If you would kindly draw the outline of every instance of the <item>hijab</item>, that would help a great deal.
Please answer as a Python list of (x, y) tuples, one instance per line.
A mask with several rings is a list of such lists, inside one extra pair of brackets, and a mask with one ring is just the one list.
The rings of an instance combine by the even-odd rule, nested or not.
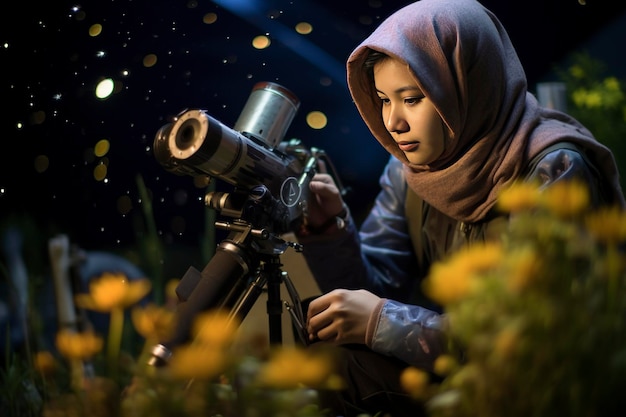
[[(403, 163), (408, 186), (433, 207), (459, 221), (476, 222), (485, 218), (495, 203), (499, 192), (524, 175), (529, 161), (544, 149), (558, 142), (571, 142), (581, 148), (611, 184), (614, 202), (625, 205), (615, 161), (610, 150), (598, 142), (586, 128), (566, 114), (540, 106), (534, 96), (528, 92), (525, 73), (508, 35), (496, 16), (475, 0), (419, 0), (400, 9), (389, 17), (351, 53), (347, 63), (347, 80), (351, 95), (362, 118), (374, 136), (387, 151)], [(432, 101), (444, 124), (447, 135), (444, 152), (437, 160), (425, 166), (410, 163), (385, 127), (381, 113), (381, 102), (363, 64), (370, 50), (375, 50), (405, 62), (425, 96)]]

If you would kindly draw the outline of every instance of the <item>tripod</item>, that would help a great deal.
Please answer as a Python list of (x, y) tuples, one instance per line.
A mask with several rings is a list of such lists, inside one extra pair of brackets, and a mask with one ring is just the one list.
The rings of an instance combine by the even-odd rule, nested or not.
[[(269, 221), (270, 229), (254, 227), (250, 221), (243, 219), (276, 218), (276, 207), (271, 200), (259, 199), (257, 193), (252, 199), (220, 193), (212, 193), (206, 196), (207, 205), (227, 212), (245, 214), (232, 222), (215, 221), (216, 228), (228, 231), (228, 236), (220, 242), (214, 255), (202, 271), (190, 267), (181, 280), (176, 290), (179, 301), (177, 308), (176, 324), (173, 337), (153, 348), (149, 364), (157, 366), (165, 365), (170, 360), (172, 348), (186, 342), (189, 338), (191, 327), (196, 316), (203, 311), (220, 308), (230, 311), (231, 320), (237, 319), (240, 323), (248, 314), (266, 287), (268, 296), (267, 305), (270, 344), (282, 344), (282, 320), (283, 306), (290, 313), (292, 321), (302, 343), (308, 344), (306, 332), (303, 326), (304, 320), (300, 297), (287, 273), (283, 271), (280, 256), (287, 248), (292, 247), (297, 251), (303, 250), (300, 244), (286, 241), (270, 231), (273, 223)], [(281, 300), (280, 289), (281, 283), (285, 285), (292, 303)]]

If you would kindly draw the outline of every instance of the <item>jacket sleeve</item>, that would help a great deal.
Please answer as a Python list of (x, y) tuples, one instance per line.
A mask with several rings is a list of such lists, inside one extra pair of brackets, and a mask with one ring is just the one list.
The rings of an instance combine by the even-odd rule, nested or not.
[(433, 372), (433, 365), (436, 358), (446, 351), (446, 341), (445, 330), (447, 323), (445, 315), (436, 313), (423, 307), (407, 304), (392, 300), (385, 300), (379, 315), (376, 328), (372, 331), (373, 337), (366, 342), (372, 350), (382, 354), (398, 358), (409, 364)]
[(599, 170), (588, 160), (583, 151), (579, 150), (575, 145), (567, 143), (562, 143), (547, 149), (536, 157), (529, 165), (527, 180), (538, 180), (543, 187), (547, 187), (555, 182), (563, 180), (576, 180), (588, 185), (592, 205), (596, 206), (608, 203), (612, 200), (610, 190), (604, 188), (609, 184), (601, 179), (602, 177)]

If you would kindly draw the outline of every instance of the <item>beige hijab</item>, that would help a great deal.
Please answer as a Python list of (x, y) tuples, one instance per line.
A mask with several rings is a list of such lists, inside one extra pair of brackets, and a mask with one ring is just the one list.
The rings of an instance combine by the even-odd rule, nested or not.
[[(406, 183), (424, 200), (445, 214), (460, 221), (473, 222), (482, 220), (494, 205), (499, 191), (521, 176), (531, 158), (555, 142), (570, 141), (582, 148), (611, 184), (614, 202), (624, 205), (624, 201), (613, 156), (607, 148), (596, 141), (588, 130), (565, 114), (540, 107), (534, 97), (528, 92), (524, 70), (505, 30), (496, 17), (475, 0), (420, 0), (401, 9), (389, 17), (353, 51), (347, 62), (348, 84), (356, 106), (369, 129), (386, 150), (405, 164)], [(370, 48), (406, 62), (422, 91), (434, 104), (448, 130), (449, 138), (442, 156), (431, 165), (416, 165), (409, 162), (385, 128), (381, 114), (381, 103), (362, 66)]]

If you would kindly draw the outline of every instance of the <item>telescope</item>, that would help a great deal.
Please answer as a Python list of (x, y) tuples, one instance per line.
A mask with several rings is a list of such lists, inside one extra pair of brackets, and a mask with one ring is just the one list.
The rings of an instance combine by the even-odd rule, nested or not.
[[(334, 168), (324, 152), (316, 148), (306, 148), (299, 139), (282, 140), (300, 105), (300, 100), (290, 91), (277, 83), (261, 82), (255, 85), (233, 129), (229, 128), (203, 110), (195, 109), (185, 109), (169, 123), (159, 129), (154, 140), (154, 153), (157, 160), (166, 170), (179, 175), (204, 176), (219, 179), (235, 187), (232, 193), (211, 192), (205, 198), (206, 205), (230, 217), (236, 218), (247, 217), (247, 221), (262, 227), (270, 232), (281, 234), (297, 229), (305, 216), (309, 182), (322, 161), (324, 166)], [(252, 207), (245, 205), (248, 198), (255, 202), (253, 212), (241, 212)], [(267, 210), (258, 210), (262, 206)]]
[[(181, 280), (176, 290), (178, 298), (174, 335), (153, 348), (149, 363), (156, 366), (166, 365), (175, 347), (188, 341), (192, 322), (201, 311), (220, 308), (230, 310), (232, 318), (243, 320), (260, 294), (267, 290), (268, 298), (267, 306), (270, 323), (270, 341), (277, 344), (282, 340), (280, 315), (284, 305), (288, 310), (301, 341), (307, 345), (308, 339), (303, 325), (304, 319), (299, 297), (287, 273), (281, 270), (280, 255), (289, 247), (302, 251), (300, 244), (283, 240), (281, 235), (298, 229), (306, 220), (310, 181), (316, 172), (324, 170), (333, 176), (341, 192), (345, 192), (331, 162), (321, 149), (305, 147), (299, 139), (283, 140), (284, 136), (300, 105), (298, 98), (287, 88), (273, 82), (260, 82), (255, 85), (233, 129), (229, 128), (202, 109), (186, 109), (157, 131), (154, 142), (155, 159), (168, 171), (178, 175), (202, 176), (221, 180), (233, 186), (232, 192), (211, 191), (205, 195), (205, 205), (232, 219), (232, 221), (216, 221), (214, 226), (229, 232), (227, 238), (220, 242), (214, 255), (201, 272), (191, 266)], [(280, 300), (280, 284), (285, 284), (292, 303)]]

